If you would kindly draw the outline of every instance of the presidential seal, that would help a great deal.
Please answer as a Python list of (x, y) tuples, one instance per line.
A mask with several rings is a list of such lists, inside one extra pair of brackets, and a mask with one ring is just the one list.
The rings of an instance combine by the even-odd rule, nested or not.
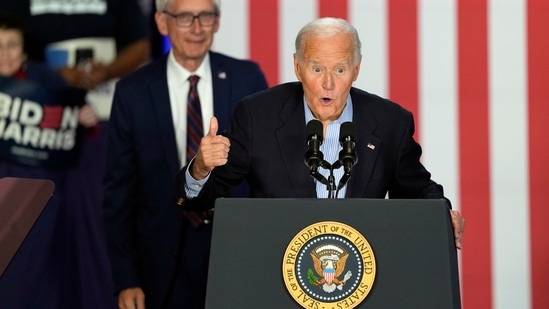
[(351, 226), (338, 222), (326, 221), (313, 224), (300, 231), (290, 242), (285, 252), (282, 265), (283, 278), (288, 291), (296, 302), (304, 308), (332, 309), (347, 308), (353, 308), (360, 304), (367, 296), (371, 290), (375, 278), (376, 264), (373, 251), (366, 238)]

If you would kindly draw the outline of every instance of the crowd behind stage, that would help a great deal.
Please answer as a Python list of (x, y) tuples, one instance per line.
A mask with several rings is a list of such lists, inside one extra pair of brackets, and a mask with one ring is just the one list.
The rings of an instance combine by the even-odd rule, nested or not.
[[(80, 5), (78, 15), (70, 12), (79, 1), (2, 0), (0, 4), (0, 86), (3, 110), (9, 109), (11, 115), (20, 114), (17, 118), (4, 113), (0, 117), (0, 177), (13, 177), (47, 179), (55, 183), (54, 194), (0, 279), (0, 308), (118, 308), (114, 293), (110, 267), (104, 239), (102, 211), (102, 187), (109, 120), (110, 99), (114, 82), (151, 60), (159, 56), (162, 50), (160, 36), (152, 23), (153, 1), (81, 1), (90, 5)], [(29, 110), (42, 112), (47, 120), (37, 124), (24, 112)]]
[[(297, 81), (269, 87), (259, 63), (210, 50), (221, 23), (220, 0), (1, 0), (0, 5), (0, 177), (49, 179), (55, 183), (55, 192), (0, 279), (0, 308), (156, 309), (163, 308), (202, 309), (205, 305), (214, 203), (219, 197), (293, 198), (427, 198), (448, 200), (456, 247), (461, 250), (464, 220), (420, 161), (422, 147), (415, 141), (413, 114), (392, 101), (353, 87), (359, 75), (362, 56), (358, 31), (345, 19), (326, 17), (307, 22), (297, 34), (293, 65)], [(327, 161), (340, 163), (338, 168), (325, 169), (322, 150)], [(302, 143), (306, 159), (294, 149)], [(171, 43), (167, 53), (161, 43), (165, 38)], [(278, 136), (276, 144), (264, 136)]]

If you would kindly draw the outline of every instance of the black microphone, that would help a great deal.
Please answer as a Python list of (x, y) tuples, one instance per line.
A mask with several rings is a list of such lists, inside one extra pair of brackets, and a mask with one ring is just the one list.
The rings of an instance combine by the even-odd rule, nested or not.
[(307, 141), (308, 149), (305, 154), (305, 163), (310, 169), (312, 173), (316, 173), (317, 169), (322, 164), (323, 160), (323, 155), (320, 150), (323, 140), (323, 126), (321, 122), (315, 119), (313, 119), (307, 123), (306, 129)]
[(357, 160), (355, 149), (355, 133), (356, 129), (354, 124), (351, 122), (343, 122), (340, 127), (340, 135), (339, 139), (342, 149), (339, 153), (339, 162), (344, 170), (344, 174), (339, 183), (338, 188), (342, 188), (350, 177), (352, 168), (356, 164)]

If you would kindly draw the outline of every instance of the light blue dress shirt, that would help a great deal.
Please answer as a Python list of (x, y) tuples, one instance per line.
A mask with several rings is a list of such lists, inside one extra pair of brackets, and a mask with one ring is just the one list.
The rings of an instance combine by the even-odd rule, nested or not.
[[(324, 160), (333, 165), (339, 158), (339, 153), (342, 148), (339, 141), (339, 134), (341, 124), (348, 121), (351, 122), (353, 118), (353, 109), (351, 97), (349, 94), (343, 111), (340, 117), (336, 120), (330, 123), (326, 131), (326, 135), (320, 149), (324, 156)], [(209, 178), (209, 174), (205, 179), (199, 180), (194, 180), (187, 169), (186, 174), (186, 186), (185, 190), (188, 198), (193, 198), (198, 196), (203, 186)], [(327, 186), (314, 178), (316, 186), (317, 198), (328, 198), (329, 192)], [(307, 124), (310, 120), (315, 119), (304, 98), (303, 102), (305, 113), (305, 124)], [(339, 181), (343, 175), (343, 166), (333, 171), (335, 187), (337, 187)], [(339, 198), (344, 198), (345, 196), (347, 185), (345, 185), (335, 196), (336, 192), (333, 192), (333, 196)], [(323, 168), (319, 168), (319, 172), (328, 180), (331, 170)]]
[[(339, 153), (342, 147), (339, 141), (340, 125), (345, 122), (352, 122), (353, 116), (353, 107), (351, 98), (349, 94), (346, 105), (340, 117), (329, 124), (320, 149), (324, 156), (324, 160), (332, 166), (339, 158)], [(328, 198), (329, 193), (328, 186), (315, 179), (317, 198)], [(336, 188), (343, 174), (343, 167), (333, 170), (334, 182)], [(305, 119), (307, 124), (311, 120), (315, 119), (304, 98)], [(334, 189), (332, 196), (337, 198), (344, 198), (345, 196), (347, 185), (340, 189), (336, 196), (335, 197), (336, 192)], [(330, 173), (329, 169), (323, 168), (322, 167), (317, 170), (327, 179), (329, 179)]]

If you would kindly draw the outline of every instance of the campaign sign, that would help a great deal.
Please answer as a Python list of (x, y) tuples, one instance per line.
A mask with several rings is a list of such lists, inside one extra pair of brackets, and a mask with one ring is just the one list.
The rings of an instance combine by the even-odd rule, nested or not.
[(0, 156), (4, 159), (26, 165), (50, 168), (65, 167), (74, 163), (78, 155), (78, 114), (84, 98), (79, 92), (67, 88), (63, 90), (53, 90), (31, 81), (16, 80), (11, 78), (0, 77)]

